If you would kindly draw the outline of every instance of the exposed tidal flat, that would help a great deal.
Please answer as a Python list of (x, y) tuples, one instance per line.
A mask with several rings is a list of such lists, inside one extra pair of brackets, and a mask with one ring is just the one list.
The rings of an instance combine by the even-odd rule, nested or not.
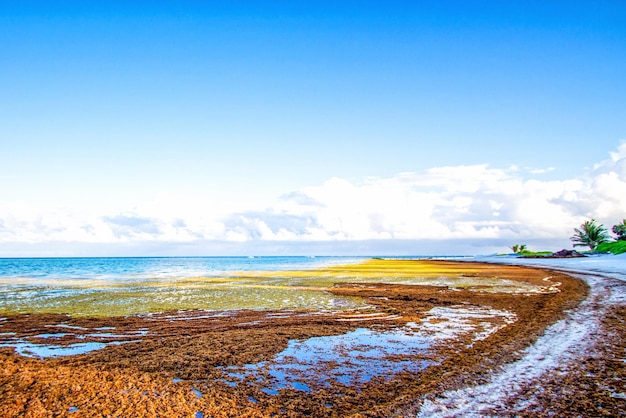
[[(33, 313), (60, 313), (75, 316), (119, 316), (194, 309), (215, 310), (261, 309), (342, 310), (364, 307), (363, 300), (351, 297), (339, 297), (328, 290), (343, 283), (375, 283), (444, 286), (457, 289), (462, 288), (521, 293), (545, 291), (546, 287), (499, 277), (495, 271), (492, 277), (482, 276), (478, 282), (475, 277), (478, 270), (467, 265), (444, 267), (440, 264), (416, 263), (411, 260), (346, 259), (342, 258), (267, 257), (263, 258), (133, 259), (74, 259), (0, 260), (0, 314)], [(27, 266), (17, 266), (21, 262)]]
[(242, 259), (237, 268), (159, 269), (110, 274), (35, 272), (29, 275), (6, 275), (2, 280), (2, 314), (0, 330), (0, 406), (7, 416), (260, 416), (412, 416), (425, 400), (453, 389), (483, 383), (492, 372), (523, 357), (523, 351), (534, 344), (543, 332), (589, 298), (590, 287), (582, 280), (554, 270), (457, 261), (303, 258), (271, 261), (274, 268), (263, 267), (264, 260)]
[(75, 316), (116, 316), (190, 309), (225, 310), (249, 309), (312, 308), (333, 308), (334, 301), (325, 294), (307, 286), (312, 292), (301, 291), (297, 295), (292, 292), (297, 286), (287, 280), (264, 278), (260, 271), (269, 272), (279, 269), (301, 269), (308, 270), (333, 264), (354, 262), (361, 259), (330, 257), (185, 257), (178, 258), (157, 257), (153, 258), (75, 258), (43, 259), (0, 259), (0, 313), (63, 313)]

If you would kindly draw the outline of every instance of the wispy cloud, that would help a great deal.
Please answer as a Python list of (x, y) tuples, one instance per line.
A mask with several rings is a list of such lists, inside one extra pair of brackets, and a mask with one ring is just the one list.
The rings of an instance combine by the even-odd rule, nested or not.
[(155, 237), (161, 234), (158, 220), (137, 216), (119, 214), (114, 216), (105, 216), (102, 219), (109, 227), (115, 236), (121, 238), (141, 238), (146, 236), (151, 237)]
[(0, 244), (60, 242), (89, 243), (169, 242), (190, 243), (197, 241), (244, 243), (261, 241), (272, 242), (361, 242), (371, 240), (511, 240), (568, 238), (572, 228), (586, 218), (594, 217), (609, 224), (626, 218), (626, 142), (594, 167), (577, 178), (547, 181), (535, 176), (540, 171), (519, 169), (515, 167), (496, 168), (485, 165), (437, 167), (420, 172), (403, 173), (387, 178), (369, 178), (357, 183), (334, 177), (321, 184), (286, 193), (269, 207), (223, 208), (217, 209), (214, 202), (200, 200), (194, 196), (160, 196), (119, 213), (78, 213), (71, 208), (41, 209), (37, 207), (11, 202), (0, 203)]
[(530, 173), (533, 174), (543, 174), (554, 171), (556, 169), (553, 167), (549, 167), (545, 168), (527, 168)]

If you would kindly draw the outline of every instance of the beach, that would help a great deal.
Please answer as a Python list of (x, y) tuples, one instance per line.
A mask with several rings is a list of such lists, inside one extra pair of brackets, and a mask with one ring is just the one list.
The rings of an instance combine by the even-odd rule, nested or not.
[(0, 14), (0, 418), (303, 418), (626, 417), (626, 32), (626, 1), (498, 2), (426, 1), (161, 1), (112, 1), (3, 2)]
[(547, 328), (540, 338), (524, 351), (520, 359), (507, 365), (494, 374), (483, 384), (446, 392), (421, 404), (420, 416), (438, 417), (479, 416), (626, 416), (626, 366), (626, 328), (625, 324), (626, 310), (626, 256), (596, 255), (591, 257), (576, 259), (536, 259), (487, 257), (489, 262), (533, 266), (566, 272), (573, 277), (583, 280), (590, 288), (589, 295), (577, 307), (566, 312), (566, 317)]
[[(344, 264), (329, 262), (292, 269), (293, 265), (263, 271), (217, 272), (209, 277), (160, 278), (151, 288), (175, 286), (177, 297), (192, 296), (231, 289), (244, 299), (255, 293), (281, 298), (285, 304), (224, 309), (173, 309), (160, 311), (150, 304), (129, 314), (105, 315), (103, 309), (88, 312), (52, 312), (54, 298), (40, 299), (45, 309), (38, 311), (35, 302), (27, 313), (21, 304), (10, 305), (18, 312), (9, 312), (6, 297), (0, 322), (0, 405), (6, 416), (187, 416), (191, 417), (228, 416), (522, 416), (619, 416), (624, 413), (624, 320), (626, 297), (622, 258), (597, 258), (575, 262), (568, 260), (523, 260), (507, 256), (457, 260), (357, 259)], [(111, 302), (111, 288), (95, 291), (90, 281), (90, 293), (75, 293), (79, 299), (91, 294), (99, 307)], [(146, 276), (133, 280), (132, 287), (146, 283)]]

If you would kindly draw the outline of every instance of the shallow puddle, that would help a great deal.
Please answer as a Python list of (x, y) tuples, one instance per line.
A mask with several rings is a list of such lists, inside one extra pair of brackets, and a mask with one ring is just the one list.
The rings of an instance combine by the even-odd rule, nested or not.
[[(67, 332), (51, 333), (42, 333), (29, 336), (19, 336), (14, 332), (0, 334), (0, 347), (10, 347), (14, 349), (17, 354), (26, 357), (43, 359), (47, 358), (71, 356), (91, 353), (91, 352), (103, 349), (110, 345), (118, 345), (133, 342), (137, 342), (136, 338), (146, 336), (149, 331), (143, 330), (130, 331), (128, 334), (97, 333), (77, 334)], [(52, 328), (60, 328), (70, 330), (90, 331), (86, 328), (63, 324), (49, 324), (45, 327)], [(57, 341), (66, 338), (73, 340), (88, 340), (84, 342), (62, 343)], [(87, 341), (90, 339), (96, 339), (101, 341)], [(45, 344), (37, 340), (46, 340)]]
[(94, 342), (80, 343), (62, 346), (61, 345), (43, 344), (35, 344), (23, 341), (17, 341), (7, 344), (0, 344), (0, 347), (13, 347), (17, 353), (25, 357), (38, 358), (42, 358), (59, 357), (84, 354), (105, 348), (108, 344), (104, 343)]
[(58, 338), (62, 338), (68, 335), (72, 335), (71, 334), (65, 333), (46, 333), (44, 334), (39, 334), (34, 336), (35, 338), (52, 339)]
[[(266, 373), (272, 384), (263, 390), (268, 394), (277, 394), (278, 390), (289, 387), (298, 390), (311, 391), (310, 385), (325, 385), (332, 380), (345, 385), (350, 386), (367, 382), (376, 376), (388, 376), (401, 371), (419, 371), (428, 365), (423, 362), (405, 360), (401, 361), (385, 360), (390, 356), (420, 352), (428, 348), (429, 340), (417, 335), (411, 335), (409, 330), (403, 329), (392, 331), (376, 331), (364, 328), (360, 328), (346, 334), (335, 336), (314, 337), (303, 341), (292, 340), (284, 351), (280, 353), (271, 361), (246, 366), (244, 370), (229, 369), (229, 376), (241, 379), (250, 374)], [(325, 373), (319, 373), (322, 368)]]
[(287, 348), (275, 356), (273, 360), (239, 367), (229, 367), (224, 369), (226, 376), (225, 382), (231, 386), (250, 378), (263, 386), (263, 391), (269, 394), (278, 394), (281, 389), (290, 388), (307, 392), (316, 387), (337, 383), (348, 386), (357, 386), (368, 382), (377, 377), (390, 378), (398, 372), (418, 372), (435, 363), (425, 358), (437, 343), (469, 334), (474, 342), (483, 339), (515, 320), (516, 316), (510, 312), (486, 308), (456, 306), (443, 308), (433, 308), (423, 322), (409, 323), (403, 327), (392, 330), (379, 330), (367, 328), (360, 328), (342, 335), (316, 337), (305, 340), (291, 340)]

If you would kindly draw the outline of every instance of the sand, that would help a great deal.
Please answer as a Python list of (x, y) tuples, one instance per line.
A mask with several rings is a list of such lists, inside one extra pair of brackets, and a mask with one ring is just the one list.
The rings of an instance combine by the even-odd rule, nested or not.
[[(360, 308), (333, 311), (307, 310), (172, 311), (158, 314), (91, 318), (49, 314), (5, 315), (0, 328), (2, 339), (27, 343), (20, 356), (13, 347), (0, 348), (0, 408), (6, 417), (82, 416), (170, 416), (174, 417), (279, 416), (431, 416), (461, 416), (469, 414), (530, 415), (576, 411), (599, 416), (607, 411), (617, 417), (624, 406), (622, 381), (614, 379), (624, 377), (624, 348), (623, 306), (609, 305), (597, 322), (596, 332), (606, 336), (602, 339), (582, 337), (562, 324), (575, 314), (586, 324), (585, 314), (604, 301), (601, 290), (586, 278), (529, 267), (498, 266), (477, 263), (376, 261), (367, 268), (377, 277), (353, 274), (356, 280), (327, 288), (339, 298), (358, 298), (364, 302)], [(345, 336), (368, 338), (375, 334), (388, 340), (387, 364), (404, 364), (403, 370), (380, 366), (369, 378), (363, 375), (367, 367), (352, 367), (351, 363), (368, 362), (368, 348), (350, 346)], [(318, 338), (329, 338), (323, 344), (335, 343), (336, 361), (291, 363), (284, 353), (313, 352)], [(58, 347), (74, 347), (79, 344), (98, 343), (104, 346), (79, 355), (39, 358), (33, 347), (53, 342)], [(440, 271), (460, 279), (458, 287), (443, 279), (435, 285), (420, 285), (384, 279), (417, 268), (432, 281), (441, 279)], [(410, 334), (431, 336), (428, 348), (395, 352), (393, 342)], [(551, 356), (549, 335), (563, 337), (565, 341), (585, 341), (579, 345), (563, 342), (560, 347), (566, 369), (560, 370), (561, 361)], [(277, 373), (291, 373), (282, 387), (277, 382)], [(493, 286), (496, 279), (508, 283), (499, 290)], [(348, 273), (335, 269), (326, 279)], [(510, 380), (516, 390), (502, 390)], [(511, 290), (516, 281), (525, 292)], [(460, 398), (467, 407), (458, 409)], [(296, 380), (306, 386), (295, 387)], [(578, 361), (583, 354), (588, 361)]]

